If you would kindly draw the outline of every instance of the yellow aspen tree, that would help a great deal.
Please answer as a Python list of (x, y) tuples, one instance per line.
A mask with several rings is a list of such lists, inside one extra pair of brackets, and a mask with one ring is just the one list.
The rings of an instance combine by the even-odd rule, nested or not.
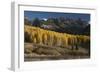
[(48, 35), (48, 42), (51, 47), (53, 43), (53, 32), (49, 32)]
[(38, 44), (42, 44), (42, 37), (41, 39), (42, 35), (42, 34), (40, 30), (38, 28), (37, 35), (37, 42)]
[(54, 36), (53, 45), (56, 46), (57, 46), (57, 37), (55, 33), (54, 32)]
[(61, 46), (61, 37), (59, 33), (57, 36), (57, 46)]
[(43, 34), (42, 38), (43, 40), (43, 42), (46, 46), (47, 44), (47, 35), (45, 34)]

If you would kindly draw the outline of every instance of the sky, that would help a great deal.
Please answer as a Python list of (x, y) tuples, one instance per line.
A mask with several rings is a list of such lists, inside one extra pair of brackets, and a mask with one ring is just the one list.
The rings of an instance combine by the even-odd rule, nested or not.
[(62, 17), (75, 19), (76, 20), (80, 18), (85, 21), (89, 22), (90, 20), (90, 14), (76, 13), (65, 13), (51, 12), (46, 12), (32, 11), (24, 11), (24, 17), (28, 17), (29, 20), (33, 20), (35, 18), (44, 19), (53, 18), (57, 18)]

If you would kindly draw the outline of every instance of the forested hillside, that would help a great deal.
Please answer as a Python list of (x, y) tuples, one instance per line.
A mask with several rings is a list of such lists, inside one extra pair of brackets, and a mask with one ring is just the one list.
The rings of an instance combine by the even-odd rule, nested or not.
[(39, 59), (43, 58), (42, 59), (46, 58), (44, 59), (59, 59), (64, 58), (62, 59), (66, 58), (64, 59), (69, 58), (82, 58), (86, 57), (85, 58), (89, 57), (90, 53), (90, 37), (85, 35), (75, 35), (71, 34), (63, 33), (58, 32), (44, 29), (38, 28), (40, 27), (36, 27), (29, 25), (25, 25), (24, 28), (24, 32), (25, 38), (24, 36), (25, 40), (24, 39), (25, 45), (24, 43), (25, 47), (25, 52), (24, 50), (26, 59), (27, 61), (27, 57), (30, 58), (28, 57), (32, 58), (36, 58), (35, 60), (37, 60), (37, 57)]

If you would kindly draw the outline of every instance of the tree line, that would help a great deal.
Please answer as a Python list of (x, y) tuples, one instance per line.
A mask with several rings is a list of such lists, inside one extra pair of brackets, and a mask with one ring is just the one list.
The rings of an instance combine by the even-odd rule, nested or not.
[(45, 30), (37, 27), (33, 27), (25, 25), (24, 36), (25, 34), (25, 42), (30, 42), (36, 44), (46, 45), (51, 46), (56, 46), (64, 48), (68, 48), (71, 47), (71, 49), (75, 49), (78, 50), (80, 46), (81, 47), (88, 48), (89, 50), (90, 46), (90, 37), (89, 36), (77, 35), (72, 35), (64, 33), (54, 32), (55, 31)]

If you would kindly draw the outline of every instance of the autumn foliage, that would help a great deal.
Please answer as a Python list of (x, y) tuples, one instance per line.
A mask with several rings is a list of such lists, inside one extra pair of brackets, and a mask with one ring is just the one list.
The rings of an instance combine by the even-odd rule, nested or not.
[(37, 44), (42, 44), (40, 45), (44, 44), (42, 45), (55, 46), (66, 47), (66, 48), (70, 46), (71, 46), (72, 50), (74, 48), (76, 48), (77, 50), (78, 46), (87, 47), (89, 48), (90, 41), (90, 37), (89, 36), (81, 35), (74, 35), (63, 33), (61, 33), (53, 31), (42, 29), (38, 27), (34, 27), (27, 25), (24, 26), (24, 30), (25, 40), (23, 41), (28, 42), (29, 42)]

